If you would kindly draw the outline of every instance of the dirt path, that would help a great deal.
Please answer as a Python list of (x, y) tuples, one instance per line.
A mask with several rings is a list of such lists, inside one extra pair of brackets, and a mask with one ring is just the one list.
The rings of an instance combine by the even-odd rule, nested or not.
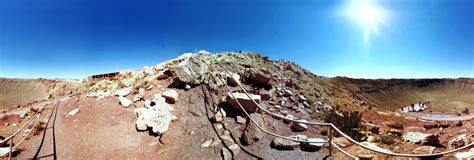
[(56, 144), (55, 123), (56, 125), (57, 113), (58, 107), (60, 102), (57, 102), (51, 110), (50, 113), (48, 120), (46, 123), (46, 127), (42, 134), (42, 139), (36, 152), (33, 157), (33, 159), (42, 158), (53, 159), (57, 159)]

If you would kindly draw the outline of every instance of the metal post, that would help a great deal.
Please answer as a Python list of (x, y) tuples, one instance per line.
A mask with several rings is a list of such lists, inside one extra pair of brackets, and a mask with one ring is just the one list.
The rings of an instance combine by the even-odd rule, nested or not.
[(332, 156), (332, 126), (329, 127), (329, 131), (328, 133), (329, 135), (328, 134), (329, 138), (329, 156)]
[(8, 160), (11, 160), (12, 154), (12, 141), (13, 143), (12, 139), (15, 137), (11, 137), (13, 138), (10, 138), (9, 142), (10, 140), (9, 144), (10, 142), (9, 147), (9, 156)]

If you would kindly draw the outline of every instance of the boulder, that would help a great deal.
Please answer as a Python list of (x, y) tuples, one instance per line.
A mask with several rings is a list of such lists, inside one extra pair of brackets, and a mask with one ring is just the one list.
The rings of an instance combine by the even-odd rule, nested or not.
[(219, 123), (223, 121), (224, 117), (226, 117), (226, 112), (223, 110), (225, 109), (219, 108), (218, 112), (213, 116), (211, 120), (215, 123)]
[(208, 139), (210, 140), (207, 140), (201, 144), (201, 147), (204, 148), (209, 148), (213, 141), (213, 139)]
[(288, 96), (286, 97), (291, 96), (293, 95), (293, 92), (291, 90), (287, 89), (285, 90), (284, 91), (283, 97), (284, 96)]
[(123, 107), (128, 108), (132, 103), (132, 101), (124, 97), (120, 96), (118, 98), (119, 102)]
[(248, 78), (251, 82), (251, 83), (260, 85), (267, 84), (270, 80), (271, 77), (259, 71), (256, 71), (249, 74)]
[(290, 140), (284, 139), (277, 137), (270, 143), (271, 147), (276, 149), (283, 150), (293, 150), (297, 148), (300, 144), (301, 143)]
[[(261, 130), (249, 119), (247, 122), (247, 125), (244, 130), (242, 137), (242, 141), (244, 145), (250, 145), (254, 144), (254, 142), (258, 141), (264, 137), (265, 133)], [(250, 116), (258, 125), (263, 127), (265, 121), (263, 116), (259, 114), (250, 114)]]
[(394, 122), (392, 123), (387, 123), (386, 125), (391, 128), (398, 129), (403, 129), (404, 128), (402, 124)]
[(270, 100), (271, 98), (271, 97), (268, 91), (264, 90), (265, 89), (260, 89), (259, 92), (260, 97), (261, 95), (261, 99), (267, 101), (265, 100)]
[(441, 146), (441, 145), (438, 138), (439, 138), (439, 136), (434, 134), (426, 134), (418, 132), (408, 132), (404, 135), (403, 135), (402, 139), (405, 141), (417, 144), (420, 144), (434, 146)]
[(430, 135), (424, 138), (421, 142), (421, 144), (426, 145), (438, 147), (436, 146), (442, 146), (439, 140), (439, 135), (433, 134)]
[(151, 128), (153, 133), (160, 134), (161, 134), (167, 131), (171, 122), (177, 119), (177, 117), (170, 112), (173, 111), (173, 107), (167, 104), (163, 104), (161, 105), (156, 105), (155, 107), (147, 108), (143, 108), (145, 107), (135, 109), (134, 111), (137, 115), (136, 126), (138, 131), (144, 131), (148, 129), (149, 128)]
[(231, 75), (226, 74), (227, 76), (227, 84), (230, 86), (234, 87), (239, 85), (240, 83), (240, 75), (236, 73), (230, 73)]
[(438, 123), (426, 123), (428, 124), (424, 124), (423, 127), (427, 130), (429, 130), (433, 128), (438, 128), (439, 127)]
[[(235, 110), (239, 111), (243, 111), (242, 108), (238, 105), (237, 101), (241, 104), (244, 109), (249, 113), (253, 113), (257, 111), (258, 110), (258, 106), (252, 100), (252, 99), (256, 102), (259, 103), (260, 103), (261, 98), (260, 95), (257, 95), (249, 94), (251, 98), (253, 98), (251, 99), (244, 93), (239, 93), (236, 92), (232, 93), (228, 93), (226, 99), (227, 102), (233, 106)], [(235, 96), (235, 100), (234, 98)]]
[(454, 149), (459, 148), (474, 142), (474, 135), (472, 135), (462, 134), (453, 139), (448, 142), (448, 149)]
[(302, 143), (302, 148), (303, 150), (312, 151), (316, 151), (320, 149), (321, 149), (321, 148), (324, 144), (325, 140), (321, 138), (308, 138), (307, 141), (309, 142)]
[(208, 70), (211, 58), (197, 58), (197, 56), (203, 56), (201, 55), (194, 55), (187, 57), (176, 65), (171, 68), (170, 70), (174, 76), (178, 78), (181, 82), (188, 84), (192, 84), (197, 85), (202, 83)]
[(128, 95), (132, 92), (132, 87), (128, 87), (126, 88), (120, 89), (114, 92), (113, 95), (116, 96), (122, 96), (124, 97)]
[(429, 146), (422, 146), (420, 147), (419, 147), (413, 150), (413, 153), (416, 154), (432, 154), (436, 148), (437, 147)]
[[(300, 123), (294, 122), (292, 126), (292, 129), (296, 131), (306, 131), (308, 128), (306, 124), (302, 123)], [(303, 119), (304, 120), (300, 120), (300, 121), (307, 122), (307, 121)]]
[(246, 123), (246, 119), (240, 116), (236, 116), (236, 122), (240, 124), (245, 124)]
[(78, 114), (80, 110), (78, 107), (77, 109), (71, 110), (68, 114), (69, 116), (73, 116), (77, 114), (77, 112)]
[(138, 92), (134, 97), (132, 101), (135, 102), (139, 101), (143, 99), (145, 89), (141, 88), (138, 90)]
[(398, 137), (402, 136), (402, 132), (396, 129), (390, 129), (388, 133), (394, 135)]
[(285, 117), (287, 119), (284, 119), (283, 120), (284, 123), (288, 123), (286, 124), (293, 122), (289, 120), (286, 120), (288, 119), (295, 120), (296, 119), (293, 115), (289, 114), (285, 115)]
[(164, 92), (163, 91), (162, 95), (166, 100), (167, 103), (171, 104), (175, 104), (178, 98), (178, 94), (176, 90), (168, 90)]
[(303, 101), (302, 103), (305, 108), (309, 108), (310, 106), (310, 105), (307, 101)]

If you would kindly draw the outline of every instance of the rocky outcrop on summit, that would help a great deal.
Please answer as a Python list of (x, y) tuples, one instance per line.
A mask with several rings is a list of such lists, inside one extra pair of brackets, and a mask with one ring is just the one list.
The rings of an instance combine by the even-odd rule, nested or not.
[(213, 56), (211, 55), (202, 54), (198, 55), (193, 55), (179, 63), (171, 68), (171, 72), (182, 82), (186, 84), (190, 84), (195, 85), (200, 84), (202, 83), (209, 68), (210, 62), (212, 59), (211, 57), (207, 58), (203, 58), (206, 56)]

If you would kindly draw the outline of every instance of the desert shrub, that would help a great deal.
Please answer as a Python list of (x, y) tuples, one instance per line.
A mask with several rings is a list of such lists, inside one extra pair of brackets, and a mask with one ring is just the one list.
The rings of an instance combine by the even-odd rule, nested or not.
[(356, 140), (360, 141), (364, 139), (365, 135), (361, 133), (360, 133), (359, 129), (361, 126), (362, 113), (361, 113), (357, 111), (343, 111), (342, 113), (338, 113), (335, 109), (330, 111), (326, 111), (326, 113), (322, 112), (324, 117), (325, 121), (328, 122), (332, 123), (337, 127), (343, 132), (347, 134)]
[(382, 143), (389, 145), (392, 145), (396, 143), (396, 141), (397, 137), (395, 135), (383, 134), (381, 136), (380, 134), (380, 139)]

